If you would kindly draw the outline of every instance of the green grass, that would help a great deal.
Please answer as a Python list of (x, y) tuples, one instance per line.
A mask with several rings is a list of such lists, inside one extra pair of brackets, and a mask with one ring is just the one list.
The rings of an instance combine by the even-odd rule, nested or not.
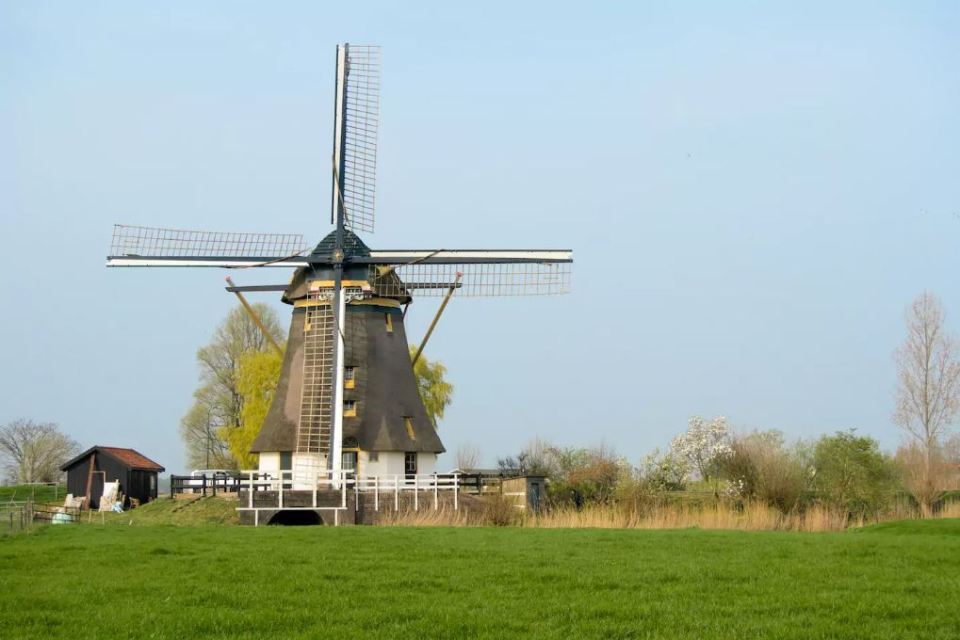
[[(105, 513), (102, 521), (106, 524), (133, 525), (154, 525), (169, 524), (181, 526), (209, 525), (213, 524), (224, 525), (234, 525), (238, 523), (237, 509), (238, 501), (209, 496), (189, 499), (177, 499), (161, 498), (135, 509), (129, 510), (121, 514), (113, 513)], [(94, 513), (91, 519), (96, 523), (101, 522), (99, 514)], [(84, 520), (90, 515), (86, 514)]]
[(281, 528), (71, 525), (0, 539), (0, 638), (313, 638), (318, 637), (577, 638), (957, 638), (960, 632), (960, 520), (887, 524), (859, 531), (830, 534), (755, 533), (688, 530), (678, 531), (343, 527)]
[(11, 501), (16, 501), (20, 502), (32, 499), (36, 503), (41, 504), (55, 502), (62, 504), (66, 495), (66, 485), (62, 484), (56, 487), (45, 485), (22, 485), (0, 486), (0, 504)]

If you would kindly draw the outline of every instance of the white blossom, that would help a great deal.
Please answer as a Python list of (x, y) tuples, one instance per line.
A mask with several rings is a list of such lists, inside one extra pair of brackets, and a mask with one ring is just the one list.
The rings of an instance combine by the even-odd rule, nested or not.
[(732, 451), (730, 444), (730, 436), (725, 417), (721, 416), (716, 417), (708, 422), (699, 416), (694, 416), (689, 419), (687, 431), (674, 438), (670, 446), (671, 453), (684, 461), (699, 473), (701, 479), (709, 479), (711, 468), (718, 460)]

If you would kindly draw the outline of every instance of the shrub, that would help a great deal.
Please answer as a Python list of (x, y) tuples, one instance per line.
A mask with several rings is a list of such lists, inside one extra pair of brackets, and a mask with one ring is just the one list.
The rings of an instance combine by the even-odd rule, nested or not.
[(892, 503), (897, 484), (897, 471), (889, 458), (880, 451), (878, 442), (868, 437), (858, 437), (851, 431), (820, 437), (813, 450), (813, 485), (817, 498), (828, 506), (840, 509), (852, 515), (861, 517), (886, 511)]
[(783, 513), (788, 513), (800, 506), (807, 489), (809, 475), (808, 454), (800, 443), (791, 450), (784, 446), (783, 434), (776, 430), (755, 432), (731, 438), (730, 450), (718, 463), (720, 473), (730, 482), (731, 488), (738, 497), (759, 500), (777, 508)]

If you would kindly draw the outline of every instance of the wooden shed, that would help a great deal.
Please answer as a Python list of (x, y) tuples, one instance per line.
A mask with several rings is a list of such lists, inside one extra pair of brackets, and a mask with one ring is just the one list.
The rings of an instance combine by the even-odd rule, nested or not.
[(119, 481), (120, 490), (124, 495), (124, 507), (129, 507), (131, 497), (143, 504), (157, 498), (158, 492), (158, 473), (165, 471), (162, 466), (132, 449), (97, 445), (90, 448), (63, 465), (60, 469), (67, 473), (67, 491), (78, 497), (87, 496), (86, 507), (99, 509), (99, 502), (103, 492), (104, 482)]

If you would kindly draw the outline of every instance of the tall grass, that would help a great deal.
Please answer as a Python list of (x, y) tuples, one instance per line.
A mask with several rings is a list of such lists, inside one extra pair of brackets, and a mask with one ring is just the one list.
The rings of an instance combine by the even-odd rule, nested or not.
[[(616, 505), (594, 505), (579, 510), (572, 508), (558, 508), (534, 515), (517, 510), (510, 521), (505, 521), (499, 505), (489, 506), (483, 509), (467, 508), (390, 512), (381, 517), (379, 524), (389, 526), (479, 526), (502, 525), (532, 528), (662, 529), (685, 529), (690, 528), (724, 530), (828, 532), (882, 522), (915, 518), (919, 516), (917, 510), (904, 505), (873, 518), (853, 517), (844, 512), (817, 505), (786, 513), (759, 501), (739, 503), (720, 501), (714, 504), (701, 505), (661, 504), (641, 507)], [(934, 517), (945, 518), (960, 518), (960, 502), (950, 502)]]

